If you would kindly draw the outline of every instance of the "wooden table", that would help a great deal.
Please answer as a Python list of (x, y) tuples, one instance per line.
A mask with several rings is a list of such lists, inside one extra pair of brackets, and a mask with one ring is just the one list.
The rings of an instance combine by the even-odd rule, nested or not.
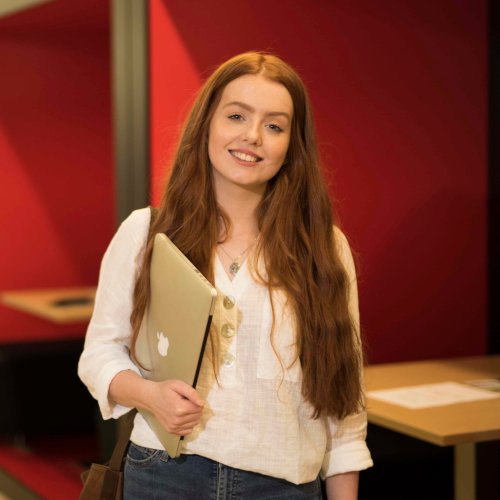
[[(391, 404), (367, 397), (368, 420), (372, 423), (440, 446), (454, 446), (455, 466), (455, 500), (474, 500), (476, 496), (475, 455), (477, 442), (500, 440), (500, 398), (414, 410)], [(365, 382), (367, 391), (450, 381), (461, 382), (479, 379), (500, 378), (500, 355), (476, 357), (373, 365), (365, 368)]]
[(74, 287), (70, 288), (58, 288), (27, 290), (7, 291), (0, 293), (0, 301), (5, 305), (18, 310), (58, 323), (71, 323), (84, 322), (89, 320), (92, 313), (96, 287)]

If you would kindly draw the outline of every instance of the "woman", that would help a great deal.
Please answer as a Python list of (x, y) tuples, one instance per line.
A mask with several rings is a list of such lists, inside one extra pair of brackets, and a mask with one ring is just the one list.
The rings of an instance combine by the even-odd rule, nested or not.
[[(325, 478), (328, 498), (345, 500), (357, 498), (358, 471), (373, 465), (365, 443), (366, 424), (360, 375), (362, 367), (355, 272), (347, 240), (333, 224), (329, 196), (320, 174), (311, 111), (305, 88), (297, 74), (283, 60), (268, 54), (250, 52), (234, 57), (220, 66), (204, 84), (186, 122), (161, 205), (150, 229), (150, 209), (137, 210), (120, 226), (103, 259), (94, 313), (79, 366), (79, 375), (98, 401), (104, 418), (117, 418), (134, 407), (150, 410), (168, 431), (185, 436), (182, 457), (170, 459), (139, 413), (136, 418), (125, 469), (125, 498), (263, 498), (267, 499), (322, 498), (319, 477)], [(152, 249), (152, 233), (165, 232), (205, 276), (218, 287), (219, 296), (196, 390), (181, 381), (150, 382), (142, 378), (134, 360), (134, 344), (148, 300), (149, 266)]]

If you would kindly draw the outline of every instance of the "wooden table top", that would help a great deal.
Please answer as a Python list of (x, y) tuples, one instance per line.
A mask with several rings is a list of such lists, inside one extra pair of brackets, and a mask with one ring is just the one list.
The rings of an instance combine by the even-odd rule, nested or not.
[[(374, 424), (442, 446), (500, 439), (500, 398), (421, 409), (409, 409), (367, 397), (368, 421)], [(500, 355), (384, 364), (365, 367), (365, 383), (367, 391), (393, 388), (450, 381), (459, 382), (481, 379), (500, 378)]]
[(87, 321), (91, 318), (96, 287), (73, 287), (71, 288), (58, 288), (27, 290), (7, 291), (0, 293), (0, 301), (5, 305), (18, 310), (58, 323), (74, 323)]

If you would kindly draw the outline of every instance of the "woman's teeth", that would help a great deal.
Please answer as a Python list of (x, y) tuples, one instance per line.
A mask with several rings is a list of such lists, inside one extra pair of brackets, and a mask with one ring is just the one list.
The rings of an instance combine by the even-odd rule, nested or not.
[(255, 156), (254, 156), (244, 153), (236, 151), (231, 151), (230, 153), (237, 158), (244, 161), (251, 162), (256, 162), (260, 160), (260, 158)]

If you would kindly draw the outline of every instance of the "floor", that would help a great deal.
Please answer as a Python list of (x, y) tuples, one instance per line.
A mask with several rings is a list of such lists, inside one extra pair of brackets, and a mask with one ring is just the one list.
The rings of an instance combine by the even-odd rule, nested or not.
[(82, 486), (80, 475), (83, 470), (87, 469), (91, 461), (97, 461), (96, 454), (96, 441), (95, 436), (85, 436), (45, 437), (30, 441), (26, 444), (21, 446), (10, 443), (0, 443), (0, 500), (78, 500)]

